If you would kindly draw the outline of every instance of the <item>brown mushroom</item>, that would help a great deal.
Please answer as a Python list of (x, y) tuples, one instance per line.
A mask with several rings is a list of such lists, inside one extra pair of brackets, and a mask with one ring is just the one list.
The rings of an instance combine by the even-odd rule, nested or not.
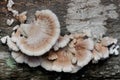
[[(41, 66), (47, 70), (52, 71), (63, 72), (61, 71), (66, 72), (74, 73), (76, 72), (80, 69), (86, 65), (91, 61), (92, 57), (91, 49), (93, 49), (93, 42), (92, 40), (88, 38), (83, 38), (86, 37), (82, 35), (82, 38), (80, 33), (80, 36), (78, 33), (76, 37), (75, 34), (73, 37), (66, 47), (60, 49), (56, 51), (52, 50), (49, 52), (48, 53), (48, 54), (41, 57), (42, 58), (41, 65)], [(85, 44), (81, 44), (85, 42), (86, 42)], [(49, 65), (49, 70), (48, 68)], [(92, 41), (89, 41), (90, 40)]]
[(27, 11), (25, 11), (19, 14), (17, 14), (19, 15), (15, 17), (22, 23), (24, 23), (27, 19), (27, 15), (26, 17)]
[(55, 14), (49, 10), (43, 10), (41, 11), (37, 11), (36, 13), (37, 21), (36, 19), (33, 23), (27, 24), (21, 24), (19, 28), (18, 28), (16, 33), (12, 36), (12, 40), (14, 40), (21, 51), (25, 54), (31, 56), (38, 56), (42, 55), (50, 50), (52, 47), (56, 42), (60, 34), (60, 25), (58, 20)]
[(116, 39), (109, 37), (102, 37), (104, 38), (100, 39), (100, 41), (95, 44), (93, 52), (93, 63), (95, 63), (99, 61), (100, 59), (104, 59), (108, 58), (110, 54), (113, 54), (118, 55), (119, 53), (117, 49), (120, 47), (117, 45), (117, 39)]
[(101, 43), (97, 43), (96, 42), (95, 47), (93, 51), (93, 60), (94, 58), (93, 63), (98, 62), (98, 60), (103, 59), (105, 59), (109, 57), (109, 52), (107, 47), (103, 46), (102, 45)]

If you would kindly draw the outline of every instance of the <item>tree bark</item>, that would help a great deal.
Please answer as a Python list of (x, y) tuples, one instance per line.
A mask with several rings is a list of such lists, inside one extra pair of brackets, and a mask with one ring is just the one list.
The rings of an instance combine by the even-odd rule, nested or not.
[[(5, 80), (79, 80), (77, 79), (86, 80), (102, 79), (107, 80), (107, 79), (111, 80), (116, 79), (116, 80), (120, 78), (120, 56), (109, 56), (111, 57), (105, 60), (101, 60), (99, 63), (95, 64), (91, 64), (91, 63), (86, 66), (77, 73), (73, 74), (63, 73), (49, 72), (40, 67), (35, 68), (31, 68), (29, 67), (25, 64), (17, 64), (15, 63), (9, 64), (11, 59), (10, 56), (10, 52), (7, 47), (0, 42), (0, 80), (4, 79)], [(28, 11), (28, 20), (27, 22), (29, 22), (33, 19), (34, 15), (33, 15), (36, 10), (49, 9), (56, 13), (60, 21), (62, 32), (61, 34), (69, 33), (68, 32), (65, 27), (66, 25), (65, 21), (67, 12), (67, 4), (71, 1), (69, 0), (12, 0), (16, 3), (15, 4), (14, 8), (20, 12), (27, 11)], [(8, 12), (6, 8), (7, 1), (6, 3), (5, 0), (1, 0), (0, 3), (0, 36), (3, 37), (3, 36), (11, 34), (13, 26), (14, 26), (18, 23), (16, 20), (12, 26), (7, 26), (6, 24), (6, 20), (9, 18), (13, 18), (11, 12)], [(119, 41), (120, 39), (120, 21), (119, 23), (120, 17), (118, 17), (118, 18), (114, 20), (112, 19), (107, 20), (107, 25), (105, 26), (109, 29), (108, 30), (107, 34), (116, 38), (118, 38)], [(111, 3), (115, 4), (117, 7), (117, 11), (119, 15), (120, 13), (120, 5), (119, 7), (120, 1), (118, 0), (102, 0), (102, 2), (101, 4), (107, 5)]]

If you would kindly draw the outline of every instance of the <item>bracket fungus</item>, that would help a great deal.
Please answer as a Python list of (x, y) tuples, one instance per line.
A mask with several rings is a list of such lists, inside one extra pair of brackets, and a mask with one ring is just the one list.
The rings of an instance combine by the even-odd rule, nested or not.
[(62, 37), (62, 36), (59, 37), (57, 41), (53, 47), (55, 51), (59, 50), (59, 48), (64, 48), (64, 47), (68, 45), (66, 44), (68, 44), (70, 40), (70, 36), (66, 35)]
[(23, 52), (17, 52), (13, 51), (12, 50), (11, 55), (17, 63), (25, 63), (29, 65), (31, 67), (36, 67), (40, 65), (40, 57), (32, 56), (28, 56), (22, 53)]
[(29, 24), (21, 24), (20, 26), (14, 34), (13, 32), (12, 38), (16, 43), (16, 44), (22, 52), (26, 54), (26, 55), (33, 56), (38, 56), (42, 55), (50, 50), (52, 47), (56, 42), (60, 34), (60, 25), (57, 17), (52, 11), (48, 10), (44, 10), (40, 11), (36, 11), (36, 20), (33, 22)]
[(4, 44), (7, 44), (10, 50), (16, 51), (20, 51), (19, 50), (17, 46), (11, 39), (9, 36), (6, 36), (1, 38), (1, 42)]
[(20, 25), (16, 25), (13, 29), (13, 34), (12, 32), (11, 37), (7, 36), (6, 36), (0, 39), (2, 43), (7, 45), (11, 51), (11, 55), (17, 63), (25, 63), (29, 65), (31, 67), (35, 67), (40, 66), (49, 71), (64, 72), (75, 73), (90, 62), (92, 60), (93, 62), (97, 62), (101, 59), (104, 58), (102, 59), (108, 58), (110, 54), (118, 55), (119, 54), (118, 50), (119, 46), (117, 44), (117, 39), (112, 38), (108, 37), (104, 37), (96, 40), (100, 40), (96, 42), (91, 36), (91, 32), (87, 30), (82, 33), (72, 33), (69, 35), (61, 36), (60, 33), (60, 25), (59, 21), (57, 17), (52, 11), (48, 10), (46, 10), (36, 11), (35, 15), (35, 19), (33, 22), (29, 23), (26, 24), (25, 22), (27, 18), (27, 13), (26, 11), (22, 13), (18, 14), (18, 11), (12, 9), (12, 5), (15, 3), (11, 0), (9, 0), (7, 5), (8, 11), (10, 11), (12, 12), (14, 17), (15, 17), (19, 20), (21, 24)]
[(101, 40), (97, 42), (94, 47), (93, 54), (93, 63), (95, 63), (99, 61), (100, 59), (104, 59), (108, 58), (110, 54), (118, 55), (119, 54), (118, 49), (119, 47), (117, 43), (117, 39), (116, 39), (109, 37), (102, 37), (104, 38), (100, 39)]
[[(48, 54), (43, 56), (42, 58), (41, 56), (42, 61), (41, 62), (41, 66), (47, 70), (52, 71), (63, 72), (61, 71), (66, 72), (74, 73), (76, 72), (84, 66), (88, 64), (92, 59), (92, 54), (91, 49), (93, 49), (94, 45), (92, 40), (88, 38), (81, 37), (81, 35), (77, 34), (77, 36), (74, 35), (73, 37), (75, 38), (71, 39), (73, 38), (70, 38), (71, 40), (65, 47), (60, 49), (56, 51), (52, 50), (49, 52), (48, 53)], [(81, 44), (84, 43), (86, 44)], [(48, 67), (49, 65), (49, 69)], [(64, 44), (64, 41), (63, 42)]]

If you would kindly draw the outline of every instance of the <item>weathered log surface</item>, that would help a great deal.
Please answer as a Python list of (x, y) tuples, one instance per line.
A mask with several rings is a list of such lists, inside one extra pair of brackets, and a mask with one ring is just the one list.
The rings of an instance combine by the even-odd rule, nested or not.
[[(101, 61), (97, 64), (91, 64), (91, 63), (75, 74), (59, 73), (53, 72), (49, 72), (40, 67), (35, 68), (31, 68), (26, 65), (27, 64), (18, 65), (20, 64), (14, 64), (17, 65), (13, 68), (10, 68), (6, 63), (10, 55), (10, 53), (6, 46), (1, 44), (1, 41), (0, 44), (0, 80), (38, 80), (81, 80), (91, 80), (98, 79), (111, 80), (115, 80), (120, 79), (120, 55), (118, 56), (112, 56), (108, 59), (103, 61)], [(26, 11), (28, 11), (29, 21), (26, 22), (30, 22), (34, 16), (33, 13), (37, 10), (46, 9), (50, 9), (57, 14), (61, 24), (63, 33), (67, 33), (66, 29), (65, 28), (65, 19), (67, 12), (67, 7), (68, 9), (67, 3), (69, 3), (69, 0), (14, 0), (15, 4), (14, 8), (19, 11), (21, 12)], [(6, 8), (6, 4), (5, 0), (0, 0), (0, 36), (9, 35), (12, 31), (12, 26), (13, 26), (17, 23), (18, 23), (17, 21), (11, 26), (7, 26), (6, 21), (8, 18), (12, 18), (12, 16), (11, 12), (8, 12)], [(107, 24), (106, 26), (108, 29), (107, 35), (115, 37), (120, 41), (120, 17), (119, 17), (115, 20), (111, 19), (107, 20)], [(101, 4), (107, 5), (111, 3), (114, 3), (117, 7), (117, 11), (120, 15), (120, 1), (118, 0), (102, 0), (102, 2)]]

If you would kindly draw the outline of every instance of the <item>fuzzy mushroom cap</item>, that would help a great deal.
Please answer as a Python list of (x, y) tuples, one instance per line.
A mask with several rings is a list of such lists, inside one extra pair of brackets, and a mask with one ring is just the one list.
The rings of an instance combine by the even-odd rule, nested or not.
[(19, 51), (19, 49), (15, 43), (13, 42), (9, 36), (4, 36), (6, 37), (2, 37), (1, 40), (2, 43), (7, 45), (9, 48), (10, 49), (14, 51)]
[(15, 17), (22, 23), (24, 23), (27, 19), (27, 15), (26, 17), (27, 11), (25, 11), (21, 13), (17, 16)]
[(103, 59), (105, 59), (109, 57), (109, 51), (107, 47), (103, 46), (102, 45), (101, 43), (97, 43), (96, 42), (95, 47), (93, 51), (93, 57), (94, 61), (92, 62), (96, 62), (102, 58)]
[(36, 14), (35, 13), (37, 19), (32, 23), (28, 24), (21, 24), (19, 28), (18, 27), (17, 32), (12, 35), (13, 40), (16, 41), (17, 46), (19, 47), (21, 51), (27, 55), (32, 56), (38, 56), (42, 55), (50, 50), (57, 40), (60, 34), (60, 25), (58, 20), (55, 14), (49, 10), (44, 10), (40, 11), (37, 11)]
[(64, 48), (66, 45), (67, 47), (67, 43), (68, 44), (70, 40), (70, 36), (66, 35), (64, 36), (60, 36), (59, 38), (53, 47), (56, 52), (59, 48)]
[(31, 67), (36, 67), (40, 65), (40, 57), (30, 56), (25, 55), (21, 52), (12, 52), (11, 54), (14, 59), (17, 63), (25, 63), (29, 65)]
[(66, 72), (72, 72), (72, 70), (74, 67), (74, 65), (72, 63), (72, 54), (68, 52), (70, 51), (65, 50), (66, 48), (62, 49), (61, 49), (56, 52), (57, 51), (50, 51), (49, 55), (48, 55), (44, 57), (42, 57), (41, 66), (47, 70), (52, 71), (63, 72), (61, 71)]
[[(52, 71), (63, 72), (61, 71), (66, 72), (74, 73), (76, 72), (84, 66), (88, 64), (92, 58), (92, 54), (90, 50), (93, 49), (93, 46), (90, 45), (93, 45), (93, 41), (91, 40), (92, 41), (88, 41), (91, 39), (87, 38), (89, 39), (85, 39), (82, 37), (74, 37), (74, 41), (73, 39), (69, 42), (67, 46), (56, 51), (52, 50), (50, 52), (49, 51), (47, 55), (45, 55), (42, 57), (41, 66), (47, 70)], [(86, 42), (88, 43), (83, 44), (81, 43)], [(48, 67), (49, 65), (49, 69)]]
[(93, 63), (95, 63), (99, 61), (100, 59), (104, 59), (108, 58), (110, 54), (113, 54), (118, 55), (119, 54), (118, 50), (119, 46), (117, 44), (117, 39), (116, 39), (109, 37), (103, 37), (100, 41), (95, 44), (93, 52)]
[(112, 44), (112, 43), (116, 44), (117, 43), (117, 39), (116, 39), (109, 37), (106, 37), (102, 38), (101, 42), (103, 46), (108, 46)]

